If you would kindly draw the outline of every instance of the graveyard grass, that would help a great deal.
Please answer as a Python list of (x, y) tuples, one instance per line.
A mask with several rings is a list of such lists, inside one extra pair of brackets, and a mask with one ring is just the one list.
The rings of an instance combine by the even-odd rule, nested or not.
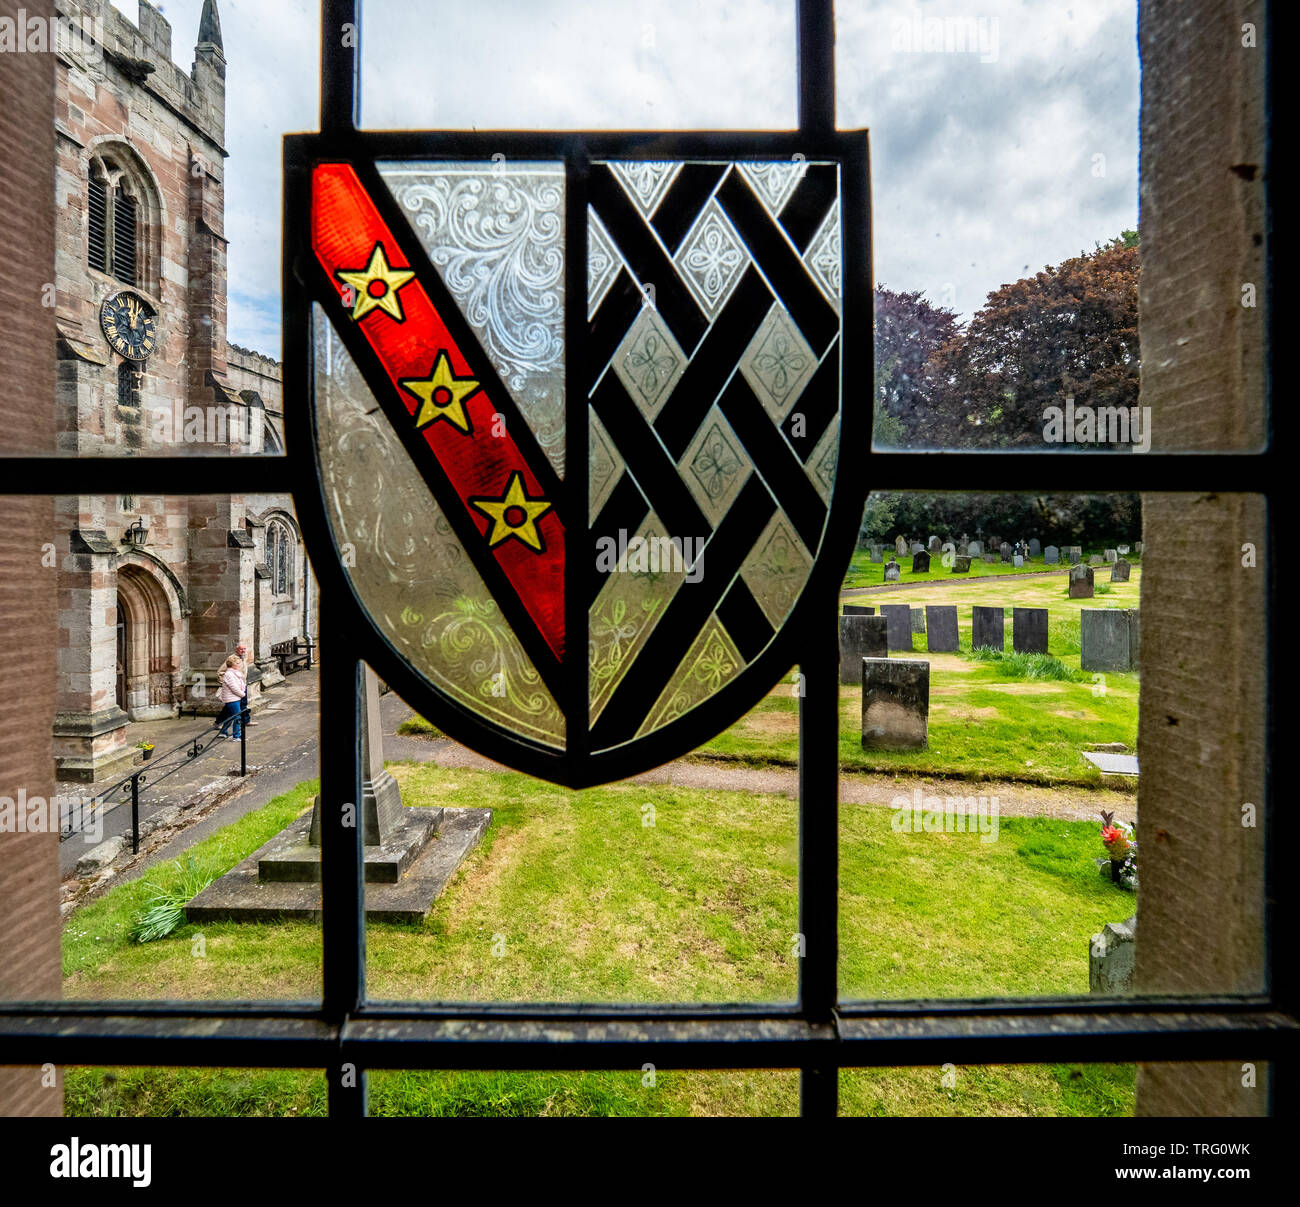
[[(845, 597), (842, 602), (878, 607), (883, 603), (957, 605), (960, 653), (928, 654), (924, 634), (913, 634), (915, 650), (890, 653), (890, 658), (927, 658), (931, 664), (928, 750), (898, 752), (865, 750), (861, 746), (861, 684), (841, 685), (840, 759), (842, 770), (912, 773), (962, 778), (1100, 787), (1101, 773), (1080, 754), (1091, 744), (1119, 742), (1136, 749), (1139, 674), (1110, 672), (1100, 678), (1080, 671), (1080, 609), (1138, 607), (1142, 572), (1135, 565), (1130, 582), (1115, 584), (1103, 597), (1073, 601), (1064, 596), (1064, 575), (1010, 582), (926, 584), (894, 591)], [(737, 761), (750, 765), (798, 765), (798, 683), (792, 673), (743, 719), (699, 749), (692, 758)], [(1004, 604), (1006, 651), (1011, 649), (1013, 606), (1046, 608), (1049, 613), (1049, 652), (1073, 678), (1026, 677), (1023, 659), (983, 660), (971, 656), (971, 606)]]
[[(651, 826), (646, 788), (628, 783), (576, 793), (512, 773), (394, 764), (407, 805), (492, 806), (494, 822), (423, 924), (368, 926), (368, 991), (376, 999), (740, 1001), (791, 1000), (796, 984), (797, 805), (784, 796), (655, 787)], [(1025, 818), (1002, 819), (998, 842), (981, 843), (977, 834), (894, 833), (888, 808), (842, 805), (841, 816), (841, 986), (845, 998), (1087, 994), (1089, 937), (1133, 902), (1094, 872), (1097, 825)], [(204, 955), (195, 956), (196, 926), (143, 946), (127, 939), (130, 924), (152, 889), (134, 880), (70, 916), (65, 928), (64, 995), (68, 998), (315, 998), (320, 992), (320, 930), (308, 922), (228, 923), (202, 926)], [(371, 1077), (371, 1113), (439, 1115), (794, 1114), (799, 1100), (796, 1072), (659, 1072), (649, 1087), (638, 1070), (576, 1073), (375, 1072)], [(1135, 1075), (1130, 1065), (961, 1068), (948, 1088), (939, 1069), (854, 1070), (842, 1073), (841, 1110), (864, 1115), (1121, 1115), (1132, 1113)], [(65, 1086), (68, 1115), (319, 1115), (325, 1110), (324, 1083), (310, 1071), (68, 1069)], [(223, 872), (309, 806), (317, 785), (308, 782), (194, 846), (196, 859)], [(164, 865), (144, 878), (163, 885), (173, 869)]]
[[(884, 566), (893, 557), (900, 566), (902, 586), (913, 582), (960, 583), (982, 576), (1016, 576), (1059, 570), (1063, 583), (1069, 559), (1062, 555), (1061, 561), (1054, 565), (1047, 565), (1042, 557), (1026, 558), (1023, 567), (1017, 568), (1011, 563), (996, 562), (986, 563), (980, 555), (972, 557), (969, 574), (956, 574), (942, 563), (942, 555), (932, 555), (930, 571), (914, 574), (911, 570), (913, 554), (896, 555), (891, 544), (884, 545), (881, 563), (872, 563), (868, 549), (855, 549), (843, 583), (844, 589), (879, 586), (884, 583)], [(1136, 569), (1141, 563), (1140, 557), (1130, 552), (1125, 559)], [(1092, 553), (1102, 550), (1087, 550), (1083, 556), (1084, 564)]]

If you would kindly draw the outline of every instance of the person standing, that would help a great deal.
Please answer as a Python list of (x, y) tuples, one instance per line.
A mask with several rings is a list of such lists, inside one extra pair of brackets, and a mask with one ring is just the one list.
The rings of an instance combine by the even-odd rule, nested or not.
[[(223, 707), (217, 719), (222, 735), (236, 741), (242, 738), (241, 720), (244, 700), (246, 694), (246, 681), (242, 670), (243, 664), (238, 655), (232, 655), (226, 660), (221, 673), (218, 697)], [(233, 718), (233, 732), (227, 735), (226, 730), (231, 724)]]
[(239, 657), (244, 668), (245, 688), (242, 700), (242, 715), (243, 723), (250, 726), (255, 723), (252, 719), (248, 701), (247, 674), (247, 649), (245, 643), (239, 642), (235, 649), (235, 653)]

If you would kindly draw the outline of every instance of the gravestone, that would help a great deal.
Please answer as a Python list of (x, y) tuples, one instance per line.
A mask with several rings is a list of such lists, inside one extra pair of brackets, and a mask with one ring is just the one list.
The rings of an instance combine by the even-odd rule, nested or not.
[(1126, 582), (1130, 581), (1130, 575), (1131, 565), (1127, 560), (1119, 559), (1111, 566), (1111, 582)]
[(968, 573), (970, 569), (971, 559), (969, 556), (963, 556), (959, 555), (954, 558), (952, 573)]
[(1012, 563), (1014, 568), (1023, 568), (1024, 564), (1024, 556), (1018, 553), (1013, 556)]
[(957, 652), (959, 648), (957, 606), (943, 605), (939, 606), (927, 605), (925, 618), (929, 652)]
[(1059, 548), (1055, 546), (1049, 545), (1043, 551), (1044, 560), (1045, 564), (1059, 564)]
[(1094, 598), (1094, 574), (1091, 566), (1077, 565), (1072, 568), (1069, 577), (1069, 598)]
[(998, 551), (1002, 542), (998, 536), (994, 535), (990, 535), (986, 540), (985, 545), (987, 549), (994, 552)]
[(1048, 608), (1013, 607), (1013, 652), (1048, 654)]
[(1071, 565), (1078, 565), (1081, 561), (1081, 555), (1076, 548), (1071, 547), (1067, 551), (1068, 560)]
[(845, 604), (842, 612), (846, 616), (855, 615), (864, 616), (875, 615), (875, 608), (872, 606)]
[(900, 556), (907, 554), (909, 551), (909, 546), (904, 536), (899, 535), (895, 541), (895, 546), (896, 554)]
[(870, 546), (870, 559), (871, 563), (878, 564), (882, 562), (883, 558), (883, 553), (882, 546), (877, 544)]
[(900, 581), (901, 573), (901, 569), (898, 563), (891, 558), (890, 562), (885, 565), (883, 578), (885, 582), (896, 582)]
[(1042, 547), (1038, 538), (1031, 538), (1028, 543), (1028, 552), (1030, 557), (1037, 557), (1041, 555)]
[(910, 608), (907, 604), (884, 604), (880, 609), (887, 622), (887, 646), (889, 651), (900, 650), (912, 651), (913, 647)]
[(1114, 563), (1118, 558), (1118, 552), (1114, 549), (1104, 549), (1104, 560), (1108, 563)]
[(983, 546), (979, 539), (968, 543), (965, 553), (973, 557), (983, 555)]
[(864, 658), (862, 662), (862, 698), (861, 741), (863, 749), (926, 749), (928, 741), (929, 661), (914, 659)]
[(1134, 543), (1134, 551), (1138, 556), (1142, 556), (1144, 545), (1143, 541), (1139, 540)]
[(912, 569), (913, 574), (929, 572), (930, 567), (930, 554), (924, 551), (918, 551), (913, 554)]
[(920, 552), (925, 552), (925, 546), (918, 542), (913, 542), (910, 548), (910, 552), (914, 555)]
[(1119, 555), (1122, 557), (1126, 556), (1130, 552), (1131, 548), (1128, 544), (1118, 544), (1116, 548)]
[(910, 609), (910, 618), (911, 630), (914, 634), (926, 632), (925, 611), (923, 607), (919, 606), (912, 606)]
[(1097, 554), (1090, 555), (1088, 564), (1091, 566), (1097, 566), (1105, 564), (1102, 556)]
[(983, 562), (987, 564), (992, 564), (998, 562), (998, 555), (991, 552), (989, 553), (985, 553), (982, 558)]
[(931, 555), (935, 555), (941, 552), (942, 548), (942, 543), (940, 539), (937, 535), (931, 535), (927, 544), (927, 550)]
[(950, 554), (955, 556), (958, 551), (957, 547), (953, 542), (949, 541), (943, 543), (941, 547), (941, 553), (945, 555)]
[(1012, 548), (1009, 543), (1003, 542), (999, 548), (1000, 555), (1002, 563), (1010, 563), (1012, 560)]
[(1000, 606), (975, 606), (972, 610), (972, 648), (988, 647), (1001, 652), (1005, 647), (1004, 624), (1004, 609)]
[(1137, 662), (1135, 655), (1135, 639), (1137, 631), (1137, 610), (1105, 609), (1082, 609), (1081, 614), (1081, 668), (1089, 672), (1128, 671), (1135, 669)]
[(882, 616), (846, 615), (840, 618), (839, 640), (840, 644), (840, 683), (858, 685), (861, 679), (861, 663), (863, 658), (888, 658), (887, 635), (887, 619)]
[(1089, 983), (1090, 993), (1108, 997), (1124, 997), (1133, 993), (1136, 946), (1136, 914), (1123, 923), (1107, 923), (1101, 932), (1092, 936), (1089, 949)]
[(967, 542), (962, 541), (956, 543), (954, 550), (955, 555), (960, 556), (969, 556), (969, 547)]

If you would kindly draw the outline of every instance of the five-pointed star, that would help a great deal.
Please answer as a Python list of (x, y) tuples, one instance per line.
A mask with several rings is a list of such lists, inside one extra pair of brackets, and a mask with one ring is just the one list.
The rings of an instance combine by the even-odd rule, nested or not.
[(494, 523), (488, 534), (489, 547), (494, 547), (511, 536), (535, 551), (542, 552), (544, 548), (537, 526), (537, 520), (552, 507), (551, 503), (543, 499), (530, 499), (525, 492), (522, 475), (519, 471), (514, 471), (503, 496), (499, 499), (472, 498), (468, 501), (477, 509), (492, 519)]
[(382, 243), (375, 242), (367, 268), (358, 270), (338, 270), (335, 275), (353, 290), (354, 300), (351, 317), (358, 321), (373, 309), (382, 309), (398, 322), (405, 321), (396, 291), (415, 277), (415, 271), (406, 269), (394, 269), (389, 266)]
[(440, 348), (429, 377), (425, 379), (401, 379), (399, 384), (422, 402), (415, 420), (417, 428), (422, 429), (443, 418), (465, 433), (470, 433), (472, 428), (463, 402), (479, 388), (479, 381), (468, 377), (459, 378), (454, 375), (446, 350)]

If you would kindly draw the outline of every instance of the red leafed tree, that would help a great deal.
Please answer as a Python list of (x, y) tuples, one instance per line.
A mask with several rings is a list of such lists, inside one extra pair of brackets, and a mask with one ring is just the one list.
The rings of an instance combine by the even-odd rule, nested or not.
[(1137, 405), (1139, 373), (1138, 310), (1139, 251), (1135, 232), (1126, 232), (1108, 244), (995, 290), (967, 326), (936, 351), (927, 364), (924, 405), (903, 423), (914, 432), (911, 444), (931, 447), (1044, 446), (1045, 409), (1064, 406), (1069, 395), (1077, 407), (1129, 407)]

